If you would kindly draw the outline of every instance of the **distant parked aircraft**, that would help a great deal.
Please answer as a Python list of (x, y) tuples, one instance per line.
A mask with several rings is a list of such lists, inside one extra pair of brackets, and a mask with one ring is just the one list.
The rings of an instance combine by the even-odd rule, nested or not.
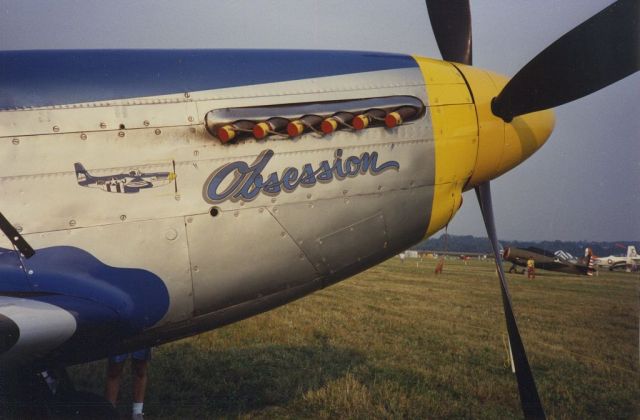
[(534, 247), (530, 247), (523, 249), (513, 247), (509, 247), (504, 249), (503, 259), (511, 262), (522, 267), (526, 267), (527, 259), (534, 258), (536, 268), (553, 271), (557, 271), (571, 274), (592, 275), (594, 269), (589, 265), (593, 254), (588, 250), (583, 261), (580, 261), (574, 258), (569, 254), (562, 252), (558, 252), (554, 253), (546, 250)]
[(596, 266), (602, 267), (606, 267), (610, 269), (608, 270), (613, 270), (617, 268), (624, 268), (628, 265), (632, 265), (635, 261), (636, 264), (640, 263), (640, 256), (637, 254), (635, 246), (627, 246), (627, 253), (625, 257), (611, 255), (607, 257), (595, 257), (594, 260)]

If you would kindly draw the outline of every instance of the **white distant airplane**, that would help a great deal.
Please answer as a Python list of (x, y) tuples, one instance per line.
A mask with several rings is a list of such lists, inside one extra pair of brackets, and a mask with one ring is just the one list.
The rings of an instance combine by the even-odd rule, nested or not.
[(627, 253), (625, 257), (615, 256), (611, 255), (607, 257), (601, 257), (595, 258), (595, 264), (599, 267), (607, 267), (611, 270), (629, 265), (631, 265), (635, 262), (636, 264), (640, 263), (640, 256), (638, 256), (635, 246), (627, 246)]

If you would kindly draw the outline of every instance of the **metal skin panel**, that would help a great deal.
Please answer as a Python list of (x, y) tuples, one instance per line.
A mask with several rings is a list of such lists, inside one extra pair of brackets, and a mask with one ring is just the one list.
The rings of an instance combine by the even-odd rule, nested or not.
[[(357, 267), (361, 270), (373, 265), (369, 259), (374, 256), (379, 260), (383, 260), (421, 239), (427, 226), (434, 188), (428, 187), (399, 190), (327, 200), (316, 201), (304, 204), (291, 204), (277, 207), (276, 218), (293, 238), (310, 261), (323, 276), (339, 278), (345, 274), (340, 269)], [(323, 220), (325, 223), (308, 223), (315, 220)], [(346, 240), (348, 234), (354, 235)]]
[(195, 103), (183, 101), (179, 103), (159, 103), (150, 105), (139, 104), (135, 99), (121, 105), (113, 104), (100, 106), (88, 104), (84, 107), (72, 108), (50, 108), (15, 111), (0, 112), (0, 128), (3, 136), (27, 136), (63, 133), (79, 133), (100, 132), (115, 130), (121, 130), (141, 129), (149, 127), (164, 127), (190, 125), (194, 122), (197, 112)]
[[(34, 135), (26, 137), (8, 137), (0, 138), (0, 150), (6, 163), (0, 170), (1, 179), (9, 181), (17, 177), (52, 175), (71, 175), (75, 178), (73, 163), (80, 162), (90, 171), (104, 171), (100, 175), (111, 173), (141, 165), (165, 164), (174, 160), (191, 160), (192, 154), (191, 145), (206, 145), (208, 139), (198, 135), (195, 127), (171, 126), (173, 127), (148, 128), (129, 130), (107, 130), (91, 132), (79, 132), (44, 135)], [(169, 113), (173, 110), (160, 104), (154, 112), (162, 116), (165, 111)], [(65, 193), (73, 199), (72, 189), (67, 187)], [(66, 110), (71, 116), (74, 111)], [(14, 112), (18, 120), (19, 112)], [(30, 180), (35, 185), (37, 180)]]
[[(85, 250), (108, 266), (141, 268), (159, 277), (167, 287), (170, 303), (166, 315), (150, 329), (111, 345), (119, 351), (169, 341), (247, 317), (285, 303), (359, 272), (418, 242), (430, 228), (447, 223), (456, 210), (462, 186), (469, 175), (468, 158), (452, 164), (457, 168), (439, 187), (437, 165), (448, 144), (460, 156), (468, 146), (474, 154), (478, 144), (456, 141), (468, 138), (466, 128), (460, 133), (435, 116), (429, 102), (429, 86), (436, 86), (439, 108), (451, 109), (448, 119), (466, 118), (473, 110), (464, 91), (464, 81), (452, 65), (431, 60), (429, 66), (402, 68), (192, 92), (180, 92), (158, 97), (113, 99), (103, 103), (71, 104), (53, 109), (0, 112), (0, 209), (36, 249), (65, 245)], [(216, 109), (372, 98), (395, 95), (413, 96), (429, 107), (420, 118), (392, 129), (373, 127), (357, 132), (344, 130), (322, 137), (310, 133), (294, 139), (244, 140), (224, 145), (208, 133), (203, 125), (206, 114)], [(306, 164), (318, 169), (324, 164), (345, 169), (348, 158), (368, 159), (368, 169), (345, 177), (332, 169), (331, 178), (271, 194), (263, 189), (253, 198), (211, 200), (208, 187), (213, 175), (226, 165), (255, 163), (268, 156), (259, 174), (266, 180), (273, 173), (280, 180), (292, 167), (301, 172)], [(143, 173), (176, 172), (171, 183), (126, 194), (86, 187), (91, 183), (77, 176), (75, 163), (81, 163), (91, 175), (104, 178), (138, 169)], [(31, 122), (37, 127), (29, 134), (42, 133), (53, 123), (50, 134), (22, 135)], [(429, 225), (441, 208), (453, 209)], [(220, 181), (221, 191), (233, 182), (231, 177)], [(6, 239), (0, 237), (0, 247), (11, 248)], [(99, 355), (95, 353), (84, 355), (86, 361)], [(210, 215), (211, 206), (216, 206), (217, 216)], [(84, 121), (73, 125), (79, 115)], [(435, 133), (446, 133), (438, 140)]]
[(187, 223), (195, 300), (195, 315), (203, 314), (255, 299), (314, 280), (318, 275), (304, 255), (268, 210), (258, 208), (223, 212), (214, 217), (208, 214), (189, 217)]
[[(211, 141), (205, 137), (203, 128), (198, 136), (195, 128), (179, 127), (133, 130), (59, 134), (0, 139), (0, 195), (6, 198), (1, 209), (11, 221), (22, 229), (22, 233), (43, 232), (122, 223), (122, 216), (128, 221), (135, 221), (171, 217), (181, 213), (193, 213), (194, 209), (184, 209), (176, 192), (176, 183), (143, 191), (138, 194), (112, 194), (79, 186), (74, 171), (74, 163), (80, 162), (95, 176), (124, 173), (136, 168), (146, 172), (173, 170), (172, 163), (174, 159), (183, 165), (190, 165), (195, 149), (192, 145), (197, 140), (201, 145)], [(158, 105), (157, 115), (162, 115), (165, 105)], [(21, 120), (21, 111), (8, 112)], [(63, 110), (71, 115), (76, 110)]]
[(252, 106), (301, 102), (315, 101), (356, 99), (384, 96), (402, 95), (412, 91), (420, 98), (425, 98), (424, 83), (422, 76), (417, 68), (406, 68), (344, 75), (337, 77), (323, 77), (275, 83), (269, 83), (257, 86), (248, 86), (190, 93), (190, 98), (197, 102), (199, 110), (220, 108), (220, 101), (233, 100), (240, 101), (250, 99)]
[(322, 262), (326, 264), (330, 274), (334, 274), (351, 265), (366, 260), (372, 256), (381, 252), (388, 246), (388, 239), (384, 216), (382, 212), (378, 212), (373, 215), (346, 226), (336, 231), (320, 237), (316, 239), (317, 246), (320, 250)]
[[(121, 223), (85, 228), (73, 229), (26, 235), (26, 239), (36, 248), (64, 245), (77, 247), (99, 257), (102, 262), (112, 267), (134, 267), (148, 270), (161, 278), (168, 290), (170, 299), (167, 313), (156, 325), (161, 325), (185, 320), (193, 315), (193, 293), (186, 232), (184, 217), (136, 222), (119, 221)], [(29, 269), (29, 260), (25, 260), (25, 267)]]

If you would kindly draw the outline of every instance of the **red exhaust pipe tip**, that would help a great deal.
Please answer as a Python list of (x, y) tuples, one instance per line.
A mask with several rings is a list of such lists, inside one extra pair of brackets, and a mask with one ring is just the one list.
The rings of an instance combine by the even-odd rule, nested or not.
[(255, 138), (259, 140), (264, 138), (268, 135), (271, 130), (271, 128), (268, 124), (264, 122), (260, 122), (254, 126), (252, 131)]
[(220, 127), (217, 131), (217, 136), (221, 142), (225, 143), (235, 138), (236, 134), (235, 128), (231, 125), (226, 125), (222, 127)]
[(389, 128), (393, 128), (397, 126), (402, 124), (403, 122), (402, 118), (399, 113), (395, 112), (390, 112), (385, 118), (385, 125)]
[(321, 126), (321, 131), (326, 134), (330, 134), (337, 130), (337, 126), (338, 128), (338, 123), (335, 118), (334, 118), (329, 117), (322, 121)]
[(352, 124), (355, 129), (357, 130), (361, 130), (367, 128), (369, 124), (369, 118), (365, 115), (359, 115), (355, 117), (354, 118)]
[(297, 120), (290, 122), (287, 126), (287, 132), (290, 137), (295, 137), (300, 136), (303, 132), (305, 128), (305, 126), (298, 120)]

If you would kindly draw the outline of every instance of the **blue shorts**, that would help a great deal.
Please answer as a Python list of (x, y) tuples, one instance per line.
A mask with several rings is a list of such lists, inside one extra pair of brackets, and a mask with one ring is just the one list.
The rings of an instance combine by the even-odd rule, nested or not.
[(127, 353), (110, 357), (109, 360), (114, 363), (122, 363), (126, 361), (130, 357), (133, 359), (147, 361), (151, 359), (151, 351), (150, 347), (145, 349), (142, 349), (131, 353)]

